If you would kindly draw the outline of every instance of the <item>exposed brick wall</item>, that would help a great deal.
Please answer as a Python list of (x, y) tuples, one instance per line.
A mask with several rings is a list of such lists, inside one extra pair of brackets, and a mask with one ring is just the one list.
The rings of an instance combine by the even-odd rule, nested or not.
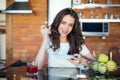
[(12, 30), (12, 39), (13, 55), (12, 53), (13, 60), (17, 60), (20, 59), (24, 61), (29, 60), (34, 60), (34, 56), (35, 57), (41, 43), (40, 26), (42, 24), (47, 20), (47, 0), (30, 0), (30, 5), (33, 11), (33, 13), (31, 14), (7, 14), (8, 17), (11, 22), (10, 24), (8, 20), (8, 22), (7, 27), (11, 26)]
[(100, 37), (89, 37), (85, 39), (87, 45), (90, 49), (92, 53), (92, 49), (93, 50), (97, 53), (95, 54), (99, 54), (101, 52), (105, 52), (103, 53), (109, 54), (109, 50), (111, 47), (115, 47), (115, 46), (120, 48), (120, 38), (118, 37), (120, 37), (119, 33), (120, 33), (119, 31), (120, 23), (110, 23), (110, 33), (108, 37), (105, 38), (107, 39), (103, 39)]
[[(7, 23), (6, 29), (7, 41), (7, 57), (6, 55), (7, 59), (7, 66), (19, 59), (23, 61), (27, 61), (27, 60), (31, 61), (34, 60), (35, 57), (38, 51), (41, 44), (42, 38), (41, 40), (40, 30), (40, 26), (42, 23), (43, 25), (46, 20), (47, 22), (47, 0), (30, 0), (30, 4), (31, 8), (33, 11), (33, 13), (31, 14), (7, 14), (7, 19), (6, 23)], [(10, 79), (9, 78), (9, 77), (15, 74), (13, 70), (9, 71), (8, 69), (7, 74), (8, 80), (12, 80)], [(18, 74), (20, 73), (17, 70)], [(9, 0), (9, 4), (10, 2), (10, 0)]]
[(6, 0), (7, 4), (6, 2), (6, 7), (7, 7), (13, 3), (15, 1), (13, 0)]

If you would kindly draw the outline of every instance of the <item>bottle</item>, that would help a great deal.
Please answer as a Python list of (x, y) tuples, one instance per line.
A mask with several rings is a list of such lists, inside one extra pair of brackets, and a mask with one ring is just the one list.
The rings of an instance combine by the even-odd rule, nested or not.
[(93, 0), (88, 0), (88, 3), (93, 3)]
[(73, 4), (73, 5), (80, 4), (81, 4), (81, 0), (72, 0)]
[(13, 78), (13, 80), (16, 80), (16, 75), (14, 73)]
[(107, 4), (112, 4), (112, 0), (107, 0)]

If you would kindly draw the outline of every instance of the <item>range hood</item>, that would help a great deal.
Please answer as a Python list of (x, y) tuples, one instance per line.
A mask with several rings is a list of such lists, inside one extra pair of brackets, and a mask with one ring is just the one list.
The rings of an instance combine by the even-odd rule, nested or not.
[(28, 0), (15, 0), (13, 4), (12, 4), (7, 8), (6, 9), (6, 10), (1, 11), (4, 13), (32, 13), (32, 10), (30, 9), (29, 2)]

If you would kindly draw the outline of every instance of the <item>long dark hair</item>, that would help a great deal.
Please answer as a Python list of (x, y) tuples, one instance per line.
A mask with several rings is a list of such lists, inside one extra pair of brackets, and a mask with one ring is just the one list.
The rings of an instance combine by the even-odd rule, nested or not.
[(72, 30), (71, 33), (69, 33), (67, 37), (67, 41), (69, 42), (70, 48), (68, 54), (70, 54), (79, 53), (82, 48), (81, 49), (81, 45), (85, 42), (84, 41), (81, 31), (79, 19), (76, 12), (71, 8), (66, 8), (62, 10), (56, 15), (56, 16), (52, 24), (51, 25), (51, 32), (50, 39), (52, 43), (52, 47), (54, 50), (54, 51), (58, 49), (59, 49), (60, 45), (60, 35), (58, 31), (58, 27), (60, 24), (64, 16), (69, 14), (70, 15), (75, 19), (75, 22)]

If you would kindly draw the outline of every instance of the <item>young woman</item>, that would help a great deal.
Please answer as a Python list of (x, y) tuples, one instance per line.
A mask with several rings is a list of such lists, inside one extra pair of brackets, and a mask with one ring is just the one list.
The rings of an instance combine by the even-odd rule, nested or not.
[(48, 67), (77, 67), (79, 65), (88, 66), (89, 64), (88, 60), (96, 60), (96, 59), (90, 52), (86, 46), (84, 42), (84, 40), (81, 31), (79, 19), (76, 13), (73, 9), (69, 8), (64, 8), (66, 9), (61, 10), (56, 16), (53, 22), (49, 27), (46, 25), (42, 25), (41, 28), (41, 32), (43, 40), (39, 51), (36, 57), (35, 62), (39, 69), (42, 69), (44, 64), (45, 56), (47, 53), (48, 57)]

